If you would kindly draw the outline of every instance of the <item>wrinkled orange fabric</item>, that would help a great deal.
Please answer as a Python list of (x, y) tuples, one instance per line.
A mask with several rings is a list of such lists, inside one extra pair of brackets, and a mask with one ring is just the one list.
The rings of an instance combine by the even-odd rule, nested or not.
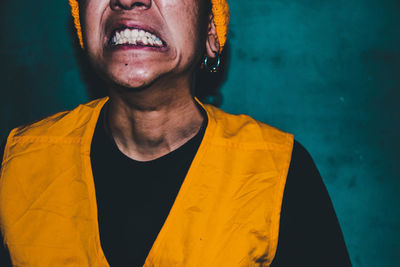
[[(211, 0), (212, 6), (212, 10), (214, 18), (214, 22), (216, 26), (217, 35), (220, 43), (220, 53), (221, 53), (226, 42), (227, 38), (228, 29), (230, 14), (228, 5), (227, 0)], [(74, 19), (74, 23), (77, 33), (80, 44), (82, 48), (84, 47), (82, 34), (82, 30), (80, 21), (79, 6), (78, 0), (68, 0), (71, 7), (71, 13)]]
[[(277, 246), (281, 204), (293, 146), (293, 136), (244, 115), (230, 115), (213, 106), (204, 105), (209, 120), (204, 137), (166, 220), (163, 225), (145, 261), (144, 267), (196, 267), (269, 266), (274, 257)], [(90, 158), (91, 141), (100, 111), (108, 98), (104, 98), (79, 106), (71, 111), (59, 113), (28, 126), (14, 129), (8, 137), (0, 176), (0, 226), (14, 266), (44, 267), (49, 266), (109, 266), (101, 248), (97, 216), (96, 196)]]

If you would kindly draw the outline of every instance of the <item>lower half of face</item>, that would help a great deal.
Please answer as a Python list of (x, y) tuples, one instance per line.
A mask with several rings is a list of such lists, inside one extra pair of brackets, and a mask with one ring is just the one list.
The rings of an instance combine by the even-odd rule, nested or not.
[(170, 79), (174, 76), (181, 77), (182, 73), (188, 73), (200, 59), (204, 50), (207, 21), (202, 14), (201, 0), (114, 0), (86, 0), (83, 11), (84, 17), (83, 23), (85, 44), (91, 62), (103, 77), (117, 85), (130, 88), (138, 88), (145, 87), (166, 76)]

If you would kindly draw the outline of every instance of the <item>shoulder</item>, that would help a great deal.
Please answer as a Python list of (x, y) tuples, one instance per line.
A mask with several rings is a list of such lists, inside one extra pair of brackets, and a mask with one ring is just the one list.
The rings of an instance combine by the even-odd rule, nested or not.
[(301, 203), (313, 206), (319, 205), (330, 202), (330, 199), (325, 185), (318, 169), (312, 157), (305, 147), (297, 141), (295, 139), (294, 143), (291, 160), (289, 167), (285, 191), (286, 198), (293, 203), (297, 202), (296, 206)]
[(299, 180), (298, 176), (303, 178), (301, 179), (312, 179), (313, 176), (315, 180), (320, 180), (320, 175), (313, 158), (308, 150), (298, 141), (294, 139), (294, 142), (291, 160), (289, 171), (289, 174)]
[(293, 144), (293, 135), (283, 131), (266, 123), (257, 120), (248, 115), (242, 114), (236, 115), (228, 113), (212, 105), (205, 105), (205, 108), (209, 116), (209, 119), (215, 121), (216, 127), (216, 137), (238, 143), (246, 144), (250, 145), (251, 144), (257, 145), (262, 144), (270, 149), (273, 149), (282, 145), (292, 148)]
[(82, 104), (71, 110), (60, 112), (47, 117), (29, 124), (18, 127), (12, 130), (10, 134), (11, 138), (26, 137), (34, 137), (46, 135), (47, 136), (66, 136), (69, 134), (68, 131), (72, 131), (79, 128), (86, 123), (92, 118), (93, 114), (96, 109), (107, 101), (106, 97), (92, 101), (88, 103)]
[(99, 115), (102, 105), (107, 101), (107, 97), (90, 102), (86, 104), (82, 104), (70, 111), (66, 111), (60, 112), (38, 121), (30, 124), (18, 127), (12, 130), (8, 136), (3, 152), (3, 166), (11, 157), (11, 155), (22, 155), (31, 152), (39, 153), (45, 149), (51, 147), (55, 144), (72, 146), (76, 147), (87, 143), (93, 132)]
[(300, 168), (307, 166), (315, 166), (314, 160), (309, 152), (298, 140), (294, 140), (292, 155), (292, 159), (291, 164), (293, 167)]

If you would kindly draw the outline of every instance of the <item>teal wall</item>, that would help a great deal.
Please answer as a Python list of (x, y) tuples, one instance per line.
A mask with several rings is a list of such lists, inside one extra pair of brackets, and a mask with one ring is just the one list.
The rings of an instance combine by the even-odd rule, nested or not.
[[(258, 119), (295, 134), (296, 138), (310, 151), (318, 166), (334, 203), (354, 266), (400, 266), (400, 181), (399, 153), (400, 145), (400, 109), (398, 103), (400, 99), (400, 6), (399, 0), (328, 0), (324, 1), (302, 0), (231, 0), (232, 21), (230, 32), (230, 45), (225, 60), (228, 70), (225, 82), (221, 88), (221, 108), (233, 113), (247, 113)], [(0, 134), (3, 139), (12, 127), (76, 105), (89, 99), (87, 87), (77, 66), (76, 42), (73, 38), (67, 2), (50, 0), (36, 1), (21, 0), (17, 1), (1, 1), (0, 6), (0, 55), (1, 63)]]

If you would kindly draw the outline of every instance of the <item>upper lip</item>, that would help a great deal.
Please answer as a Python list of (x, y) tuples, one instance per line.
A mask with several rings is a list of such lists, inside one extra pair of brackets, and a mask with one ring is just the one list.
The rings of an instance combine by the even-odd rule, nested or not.
[(116, 31), (118, 31), (129, 28), (130, 29), (134, 29), (143, 30), (155, 35), (157, 37), (163, 42), (164, 46), (168, 45), (167, 44), (161, 32), (152, 27), (148, 25), (143, 23), (126, 20), (120, 20), (108, 26), (106, 34), (107, 38), (107, 44), (111, 44), (111, 39), (114, 35)]

